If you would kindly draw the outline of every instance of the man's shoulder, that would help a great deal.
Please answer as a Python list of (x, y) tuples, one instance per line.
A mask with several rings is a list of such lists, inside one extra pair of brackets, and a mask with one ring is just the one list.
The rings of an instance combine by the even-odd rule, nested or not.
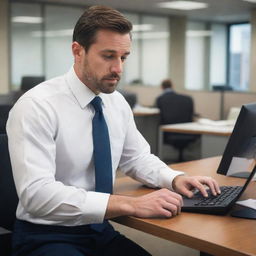
[(64, 76), (59, 76), (45, 81), (37, 85), (33, 88), (31, 89), (21, 96), (20, 100), (30, 98), (30, 99), (39, 100), (46, 100), (57, 95), (63, 94), (67, 92), (67, 86), (64, 85), (66, 85), (65, 76), (63, 75)]

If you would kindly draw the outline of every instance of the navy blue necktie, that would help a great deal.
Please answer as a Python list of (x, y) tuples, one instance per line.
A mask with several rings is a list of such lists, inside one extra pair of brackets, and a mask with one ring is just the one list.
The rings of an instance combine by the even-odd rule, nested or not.
[(91, 103), (95, 110), (95, 114), (92, 122), (93, 144), (94, 149), (93, 149), (95, 169), (95, 191), (99, 192), (108, 193), (112, 194), (113, 190), (112, 172), (112, 168), (111, 153), (109, 136), (108, 129), (102, 110), (102, 101), (100, 97), (96, 96), (91, 102)]

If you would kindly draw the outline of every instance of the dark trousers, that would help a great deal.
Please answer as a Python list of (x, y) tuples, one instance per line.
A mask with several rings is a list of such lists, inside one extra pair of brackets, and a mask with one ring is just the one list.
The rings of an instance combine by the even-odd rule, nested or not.
[(17, 220), (15, 224), (13, 235), (13, 256), (90, 256), (129, 256), (150, 256), (150, 254), (141, 247), (118, 232), (114, 230), (112, 226), (108, 223), (103, 231), (99, 232), (93, 229), (88, 225), (79, 226), (73, 227), (45, 225), (33, 224), (25, 221)]

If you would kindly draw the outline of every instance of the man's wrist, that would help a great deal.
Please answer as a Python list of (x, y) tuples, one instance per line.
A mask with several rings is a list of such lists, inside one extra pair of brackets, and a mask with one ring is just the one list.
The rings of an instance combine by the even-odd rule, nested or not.
[(111, 195), (109, 198), (108, 204), (105, 216), (105, 218), (112, 218), (120, 216), (134, 216), (136, 211), (136, 205), (135, 207), (136, 198), (132, 197), (116, 195)]

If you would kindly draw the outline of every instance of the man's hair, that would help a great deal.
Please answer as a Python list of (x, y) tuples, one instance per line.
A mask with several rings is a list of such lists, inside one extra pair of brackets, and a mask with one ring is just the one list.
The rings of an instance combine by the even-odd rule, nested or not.
[(172, 88), (173, 86), (172, 81), (170, 79), (166, 79), (162, 81), (161, 85), (163, 89)]
[(85, 10), (85, 11), (78, 20), (75, 26), (73, 34), (73, 42), (76, 41), (85, 48), (85, 51), (88, 51), (90, 47), (96, 40), (96, 35), (99, 30), (109, 30), (117, 32), (123, 34), (129, 33), (131, 37), (132, 24), (127, 18), (118, 11), (112, 8), (104, 6), (93, 6)]

